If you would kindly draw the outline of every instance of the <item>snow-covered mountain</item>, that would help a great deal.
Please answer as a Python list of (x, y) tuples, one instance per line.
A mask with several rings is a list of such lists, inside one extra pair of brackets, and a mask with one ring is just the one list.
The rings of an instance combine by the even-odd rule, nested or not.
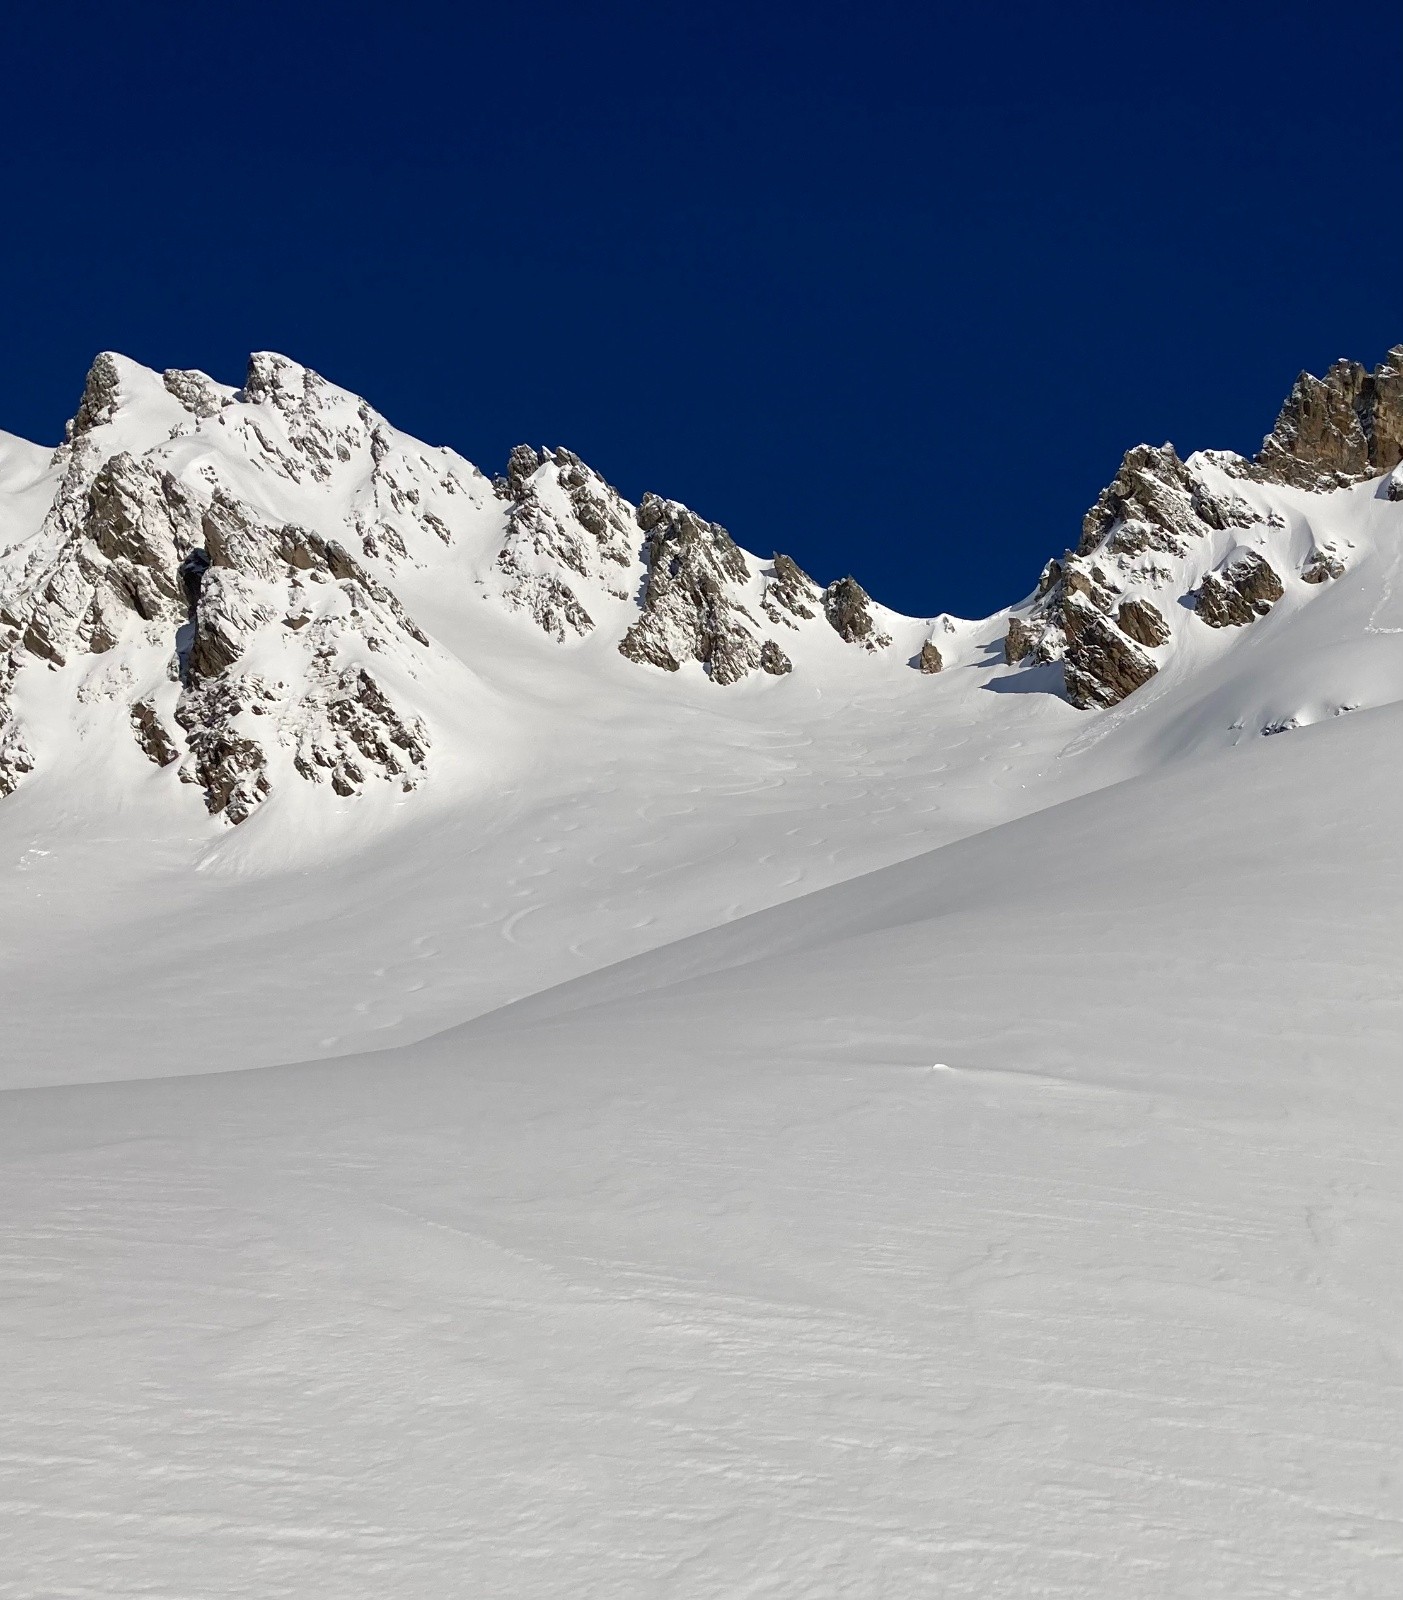
[(406, 438), (362, 401), (280, 356), (255, 354), (237, 392), (191, 370), (155, 374), (111, 353), (96, 358), (63, 444), (54, 452), (7, 439), (0, 465), (0, 621), (7, 633), (0, 679), (0, 792), (10, 792), (33, 771), (103, 751), (104, 785), (135, 786), (146, 761), (227, 823), (243, 823), (266, 797), (307, 782), (343, 799), (375, 786), (410, 794), (442, 768), (472, 766), (482, 743), (474, 706), (491, 663), (484, 659), (484, 608), (518, 618), (516, 649), (534, 656), (540, 675), (580, 672), (579, 645), (601, 639), (641, 668), (704, 675), (714, 686), (846, 670), (854, 682), (913, 671), (1011, 682), (987, 648), (997, 633), (1008, 668), (1057, 667), (1042, 682), (1081, 709), (1115, 705), (1167, 669), (1194, 668), (1234, 647), (1242, 630), (1276, 610), (1279, 629), (1390, 532), (1374, 501), (1403, 493), (1396, 472), (1403, 446), (1403, 346), (1374, 372), (1341, 361), (1321, 380), (1302, 375), (1254, 463), (1216, 452), (1181, 462), (1171, 446), (1134, 448), (1086, 518), (1077, 547), (1048, 563), (1030, 600), (984, 621), (902, 618), (875, 604), (851, 576), (821, 588), (782, 552), (758, 558), (689, 508), (649, 493), (634, 507), (569, 450), (519, 447), (493, 483), (458, 455)]
[(0, 452), (0, 622), (5, 629), (0, 951), (0, 1595), (638, 1597), (1006, 1595), (1149, 1600), (1403, 1592), (1400, 1499), (1403, 949), (1402, 346), (1381, 365), (1300, 378), (1256, 459), (1138, 446), (1025, 600), (986, 619), (898, 617), (846, 579), (822, 588), (782, 554), (760, 559), (689, 508), (650, 494), (633, 507), (567, 450), (516, 449), (499, 480), (398, 433), (366, 404), (278, 356), (254, 356), (242, 390), (100, 356), (58, 451), (6, 439)]

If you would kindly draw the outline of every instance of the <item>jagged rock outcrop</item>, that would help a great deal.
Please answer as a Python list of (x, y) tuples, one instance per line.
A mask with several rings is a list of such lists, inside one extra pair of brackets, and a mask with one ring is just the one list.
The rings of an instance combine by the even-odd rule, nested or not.
[(1165, 613), (1176, 601), (1175, 587), (1181, 571), (1209, 558), (1215, 539), (1229, 529), (1252, 527), (1257, 516), (1239, 496), (1214, 494), (1168, 444), (1160, 447), (1141, 445), (1127, 452), (1116, 475), (1085, 516), (1077, 548), (1046, 564), (1027, 612), (1011, 616), (1003, 647), (1008, 664), (1063, 662), (1067, 699), (1082, 709), (1112, 706), (1145, 684), (1159, 669), (1153, 654), (1173, 638)]
[(65, 443), (70, 444), (99, 426), (111, 421), (115, 411), (120, 390), (120, 368), (112, 352), (101, 352), (95, 358), (88, 372), (77, 410), (65, 427)]
[(1243, 626), (1266, 614), (1284, 593), (1281, 580), (1269, 563), (1256, 551), (1240, 548), (1233, 551), (1218, 569), (1206, 574), (1200, 586), (1194, 608), (1196, 614), (1212, 627), (1218, 628)]
[(917, 657), (916, 663), (920, 672), (925, 675), (932, 675), (940, 672), (943, 667), (943, 659), (939, 650), (933, 641), (927, 640), (922, 645)]
[(1102, 549), (1110, 556), (1137, 556), (1151, 550), (1184, 556), (1206, 530), (1221, 530), (1229, 526), (1249, 526), (1256, 518), (1240, 499), (1226, 501), (1213, 496), (1177, 455), (1172, 443), (1157, 447), (1142, 444), (1127, 452), (1117, 474), (1085, 516), (1076, 555), (1085, 556)]
[(780, 676), (790, 673), (793, 669), (791, 660), (775, 641), (766, 639), (762, 644), (760, 655), (760, 667), (762, 671), (774, 676)]
[(215, 416), (233, 397), (205, 374), (196, 370), (168, 369), (162, 373), (162, 382), (167, 392), (174, 398), (194, 417), (207, 418)]
[(819, 588), (790, 557), (776, 552), (767, 575), (761, 609), (772, 622), (796, 629), (802, 622), (813, 620), (822, 604)]
[(1396, 345), (1372, 372), (1355, 361), (1337, 360), (1321, 379), (1303, 371), (1298, 377), (1275, 424), (1249, 470), (1265, 480), (1325, 492), (1389, 472), (1403, 460), (1403, 345)]
[(497, 481), (497, 492), (509, 505), (507, 528), (495, 565), (504, 582), (501, 595), (510, 608), (525, 612), (557, 642), (589, 633), (596, 623), (565, 574), (601, 587), (614, 599), (628, 599), (630, 574), (636, 557), (637, 529), (629, 507), (618, 493), (568, 449), (538, 450), (523, 444), (512, 450), (506, 475)]
[[(108, 428), (125, 402), (124, 385), (142, 372), (108, 354), (97, 357), (55, 463), (62, 472), (45, 522), (0, 573), (0, 611), (9, 639), (2, 688), (28, 663), (65, 671), (89, 657), (114, 657), (115, 667), (81, 679), (76, 693), (86, 704), (121, 703), (149, 662), (181, 686), (169, 726), (150, 692), (125, 700), (132, 735), (143, 754), (160, 768), (179, 764), (181, 779), (200, 788), (209, 810), (240, 822), (270, 789), (274, 754), (286, 751), (294, 771), (350, 794), (373, 775), (410, 785), (424, 766), (428, 737), (420, 718), (395, 706), (379, 682), (347, 655), (427, 648), (428, 640), (387, 586), (339, 541), (295, 524), (266, 522), (224, 486), (212, 462), (187, 479), (176, 475), (156, 441), (147, 455), (103, 450)], [(377, 436), (389, 454), (387, 430), (370, 411), (283, 358), (254, 356), (234, 432), (250, 442), (258, 465), (297, 482), (320, 482), (359, 450), (369, 471), (372, 503), (381, 491), (373, 445)], [(233, 394), (199, 373), (168, 372), (160, 380), (166, 394), (195, 420), (209, 421), (234, 404)], [(21, 729), (0, 709), (0, 788), (8, 788), (34, 765)], [(270, 634), (297, 635), (295, 655), (269, 651)], [(271, 405), (285, 426), (280, 430), (247, 409)], [(359, 505), (347, 529), (364, 532), (371, 520)], [(246, 665), (255, 644), (260, 665)]]
[(1170, 637), (1170, 629), (1162, 614), (1152, 603), (1142, 598), (1135, 598), (1121, 602), (1116, 613), (1116, 622), (1122, 633), (1128, 638), (1141, 645), (1156, 648), (1166, 643)]
[(24, 776), (34, 769), (34, 759), (12, 714), (10, 700), (13, 683), (21, 658), (13, 645), (0, 656), (0, 799), (12, 793)]
[(1066, 693), (1072, 704), (1081, 708), (1112, 706), (1145, 684), (1158, 671), (1156, 664), (1124, 634), (1087, 596), (1077, 593), (1067, 594), (1061, 611), (1068, 641), (1064, 658)]
[(1304, 582), (1316, 585), (1341, 577), (1346, 569), (1346, 563), (1334, 544), (1328, 541), (1313, 548), (1302, 565), (1300, 576)]
[(134, 702), (131, 708), (131, 721), (138, 744), (149, 760), (159, 767), (165, 767), (180, 759), (180, 750), (161, 720), (153, 701), (148, 698)]
[(849, 576), (837, 580), (825, 589), (822, 596), (823, 611), (830, 624), (845, 642), (859, 644), (871, 651), (891, 645), (891, 638), (877, 629), (871, 611), (872, 599), (854, 578)]
[[(366, 668), (345, 664), (346, 651), (361, 648), (372, 653), (430, 642), (393, 594), (339, 544), (296, 524), (266, 527), (229, 496), (216, 493), (202, 516), (203, 551), (209, 556), (194, 590), (191, 639), (181, 668), (184, 689), (175, 715), (188, 736), (191, 756), (181, 775), (202, 788), (210, 810), (240, 822), (269, 790), (267, 740), (270, 735), (292, 752), (294, 771), (312, 782), (328, 779), (338, 794), (356, 794), (372, 775), (410, 789), (424, 765), (429, 738), (421, 720), (395, 706)], [(301, 669), (293, 682), (244, 664), (252, 643), (278, 625), (297, 639)], [(263, 719), (257, 734), (248, 727), (247, 716)]]
[(647, 570), (640, 617), (628, 629), (618, 648), (626, 658), (675, 672), (687, 660), (697, 660), (717, 684), (730, 684), (762, 666), (762, 647), (757, 620), (734, 593), (751, 578), (745, 556), (722, 526), (705, 522), (682, 505), (646, 493), (637, 510), (637, 522), (647, 536), (644, 556)]

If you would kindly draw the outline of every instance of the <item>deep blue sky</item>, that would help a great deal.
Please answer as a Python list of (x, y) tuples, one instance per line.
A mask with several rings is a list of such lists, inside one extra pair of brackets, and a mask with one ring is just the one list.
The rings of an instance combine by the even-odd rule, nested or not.
[(633, 498), (647, 487), (686, 500), (758, 552), (786, 549), (823, 581), (851, 570), (884, 601), (910, 611), (984, 613), (1028, 590), (1043, 559), (1074, 540), (1083, 510), (1137, 440), (1254, 450), (1296, 372), (1347, 353), (1372, 362), (1403, 335), (1403, 10), (1310, 4), (729, 6), (418, 5), (54, 6), (0, 24), (5, 59), (0, 428), (56, 440), (95, 350), (115, 347), (155, 367), (192, 365), (238, 382), (249, 348), (278, 348), (365, 395), (396, 424), (497, 470), (516, 441), (568, 443)]

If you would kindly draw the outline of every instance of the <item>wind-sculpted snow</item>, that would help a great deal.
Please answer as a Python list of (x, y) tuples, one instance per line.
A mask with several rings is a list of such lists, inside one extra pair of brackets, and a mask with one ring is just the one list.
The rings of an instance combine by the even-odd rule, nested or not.
[[(17, 1594), (138, 1592), (163, 1596), (631, 1597), (990, 1595), (1394, 1599), (1403, 1581), (1398, 1437), (1402, 1132), (1398, 1087), (1403, 874), (1395, 812), (1403, 729), (1394, 706), (1135, 779), (699, 935), (401, 1050), (267, 1072), (6, 1094), (0, 1128), (5, 1334), (0, 1492), (9, 1514), (4, 1578)], [(422, 930), (437, 933), (448, 896), (419, 895)], [(361, 935), (330, 918), (317, 936), (349, 949)]]

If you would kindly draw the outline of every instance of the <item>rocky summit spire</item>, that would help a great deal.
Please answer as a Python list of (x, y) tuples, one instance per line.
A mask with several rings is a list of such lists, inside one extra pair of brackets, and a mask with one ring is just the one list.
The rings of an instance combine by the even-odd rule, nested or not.
[(1403, 460), (1403, 345), (1397, 345), (1372, 372), (1355, 361), (1338, 359), (1321, 378), (1301, 372), (1254, 461), (1255, 470), (1266, 480), (1314, 490), (1330, 490), (1389, 472)]

